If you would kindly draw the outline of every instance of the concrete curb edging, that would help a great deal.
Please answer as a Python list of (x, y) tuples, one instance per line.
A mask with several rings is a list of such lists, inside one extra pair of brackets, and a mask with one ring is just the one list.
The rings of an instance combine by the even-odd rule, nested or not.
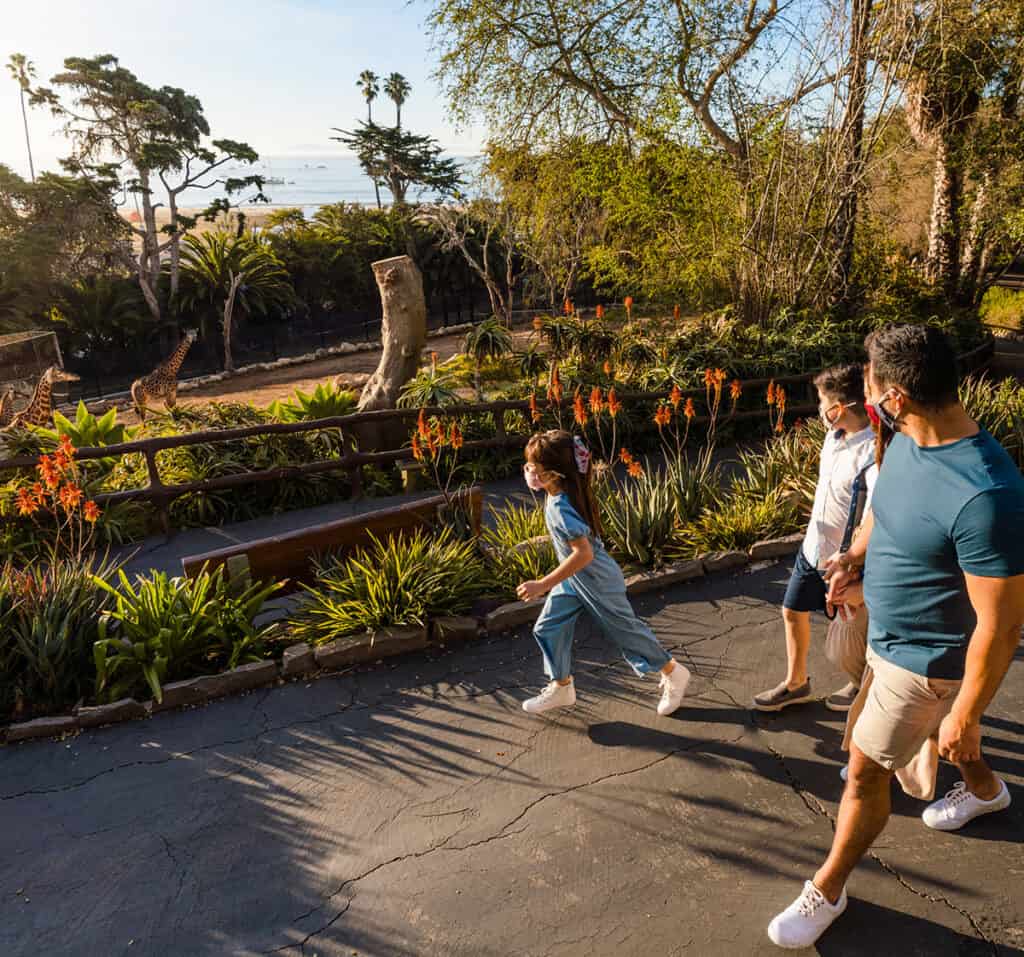
[[(41, 717), (8, 726), (3, 740), (9, 744), (41, 738), (56, 738), (79, 730), (128, 721), (187, 706), (203, 705), (217, 698), (244, 692), (287, 678), (306, 677), (320, 671), (330, 671), (365, 664), (451, 642), (470, 641), (484, 635), (500, 635), (536, 621), (544, 604), (544, 598), (523, 602), (510, 602), (495, 609), (481, 619), (469, 616), (440, 616), (424, 626), (382, 628), (375, 632), (336, 641), (313, 648), (304, 642), (285, 647), (280, 660), (270, 659), (245, 664), (225, 672), (169, 683), (163, 687), (163, 701), (140, 702), (130, 697), (108, 704), (78, 707), (72, 714)], [(748, 552), (732, 551), (710, 553), (656, 570), (631, 575), (625, 579), (629, 595), (643, 594), (710, 575), (737, 571), (754, 562), (778, 560), (797, 553), (804, 537), (800, 534), (755, 543)]]

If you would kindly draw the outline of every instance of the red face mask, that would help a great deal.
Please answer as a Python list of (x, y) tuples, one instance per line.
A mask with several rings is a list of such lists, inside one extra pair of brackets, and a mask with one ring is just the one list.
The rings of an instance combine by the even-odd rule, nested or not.
[(881, 425), (881, 420), (873, 403), (865, 403), (865, 410), (872, 425), (872, 426), (877, 427)]

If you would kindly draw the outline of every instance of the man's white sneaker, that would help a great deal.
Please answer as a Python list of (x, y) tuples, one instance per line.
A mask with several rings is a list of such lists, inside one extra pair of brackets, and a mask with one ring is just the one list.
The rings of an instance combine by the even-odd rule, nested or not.
[(1005, 782), (1000, 781), (1001, 789), (995, 798), (987, 801), (980, 799), (967, 789), (966, 784), (961, 780), (943, 798), (929, 805), (922, 814), (922, 820), (930, 828), (946, 831), (957, 830), (976, 817), (1005, 809), (1011, 804), (1011, 797)]
[(690, 671), (678, 662), (670, 674), (661, 673), (660, 684), (662, 692), (657, 708), (658, 714), (662, 716), (670, 715), (680, 707), (686, 692), (691, 676)]
[(532, 714), (537, 714), (556, 709), (573, 707), (576, 702), (576, 696), (574, 682), (571, 678), (567, 685), (561, 685), (554, 681), (550, 682), (538, 695), (523, 702), (523, 710)]
[(775, 945), (787, 949), (800, 949), (812, 946), (836, 919), (845, 911), (847, 904), (847, 894), (845, 888), (836, 904), (832, 905), (811, 881), (807, 881), (801, 894), (792, 904), (774, 918), (768, 926), (768, 936)]

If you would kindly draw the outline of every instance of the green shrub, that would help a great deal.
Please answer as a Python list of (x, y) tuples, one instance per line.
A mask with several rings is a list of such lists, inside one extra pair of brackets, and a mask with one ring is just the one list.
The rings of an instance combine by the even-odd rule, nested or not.
[(671, 491), (675, 516), (681, 524), (699, 516), (716, 499), (722, 484), (721, 467), (713, 463), (714, 447), (709, 445), (703, 447), (697, 454), (692, 464), (685, 452), (680, 456), (673, 455), (666, 465), (665, 480)]
[(671, 551), (674, 556), (690, 558), (706, 552), (732, 550), (745, 551), (758, 541), (783, 536), (799, 530), (803, 523), (793, 502), (779, 487), (765, 497), (758, 500), (742, 494), (733, 494), (725, 498), (680, 529)]
[(557, 557), (550, 539), (543, 541), (530, 542), (515, 548), (499, 548), (491, 552), (487, 560), (490, 585), (489, 592), (510, 600), (515, 600), (518, 585), (526, 581), (539, 580), (551, 572), (558, 564)]
[(543, 506), (530, 507), (511, 503), (494, 511), (494, 526), (483, 528), (481, 537), (486, 544), (493, 548), (509, 548), (547, 533)]
[(287, 401), (276, 401), (269, 406), (268, 411), (272, 417), (282, 422), (300, 422), (348, 415), (356, 411), (358, 397), (354, 391), (339, 388), (331, 383), (319, 383), (313, 392), (308, 394), (298, 389), (294, 393), (292, 399)]
[(673, 541), (677, 524), (674, 489), (660, 473), (646, 471), (642, 476), (621, 486), (607, 479), (595, 485), (607, 542), (611, 550), (623, 559), (651, 568), (660, 567), (664, 562), (666, 553)]
[(983, 322), (990, 324), (1018, 329), (1024, 326), (1024, 291), (1012, 290), (999, 287), (991, 287), (985, 294), (980, 306), (979, 314)]
[(821, 449), (825, 434), (824, 425), (817, 419), (811, 419), (800, 426), (771, 439), (759, 450), (746, 450), (739, 453), (742, 474), (736, 477), (732, 484), (732, 492), (735, 497), (755, 503), (766, 499), (778, 491), (787, 496), (793, 501), (801, 515), (809, 517), (813, 505)]
[(262, 658), (271, 627), (255, 625), (255, 620), (269, 597), (281, 587), (279, 583), (238, 586), (220, 571), (211, 573), (205, 569), (195, 578), (171, 578), (160, 572), (140, 578), (135, 585), (121, 571), (119, 589), (103, 578), (96, 582), (111, 598), (114, 606), (100, 619), (99, 636), (93, 650), (96, 669), (96, 698), (109, 701), (150, 691), (157, 701), (162, 701), (162, 686), (168, 682), (219, 671)]
[(117, 423), (117, 408), (112, 406), (103, 416), (98, 417), (89, 412), (84, 402), (79, 401), (74, 422), (70, 420), (57, 410), (53, 411), (54, 429), (38, 429), (39, 434), (43, 437), (55, 448), (63, 435), (69, 436), (75, 448), (99, 447), (118, 444), (132, 440), (138, 429), (128, 429), (125, 425)]
[(317, 584), (306, 588), (310, 601), (289, 623), (289, 634), (299, 641), (321, 644), (360, 632), (391, 626), (425, 625), (431, 615), (460, 613), (468, 609), (485, 588), (486, 571), (472, 541), (458, 541), (449, 529), (445, 529), (435, 536), (420, 530), (412, 534), (401, 534), (383, 541), (373, 538), (370, 547), (358, 549), (348, 557), (328, 559), (317, 567)]
[(457, 391), (459, 384), (453, 376), (432, 367), (421, 372), (403, 386), (397, 404), (401, 408), (441, 407), (455, 405), (461, 401)]
[(93, 686), (93, 643), (99, 636), (99, 619), (111, 602), (104, 585), (113, 577), (115, 566), (95, 558), (72, 558), (48, 567), (38, 560), (19, 570), (9, 563), (0, 570), (0, 709), (7, 714), (13, 709), (39, 714), (67, 709), (90, 694)]
[(960, 386), (960, 397), (967, 413), (1004, 446), (1019, 468), (1024, 469), (1024, 387), (1014, 380), (1007, 379), (997, 384), (986, 378), (967, 378)]

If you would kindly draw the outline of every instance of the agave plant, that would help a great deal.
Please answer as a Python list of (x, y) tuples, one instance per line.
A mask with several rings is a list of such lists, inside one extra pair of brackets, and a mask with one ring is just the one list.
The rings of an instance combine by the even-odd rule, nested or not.
[(259, 583), (240, 588), (221, 571), (211, 572), (204, 568), (194, 579), (172, 578), (158, 571), (133, 583), (120, 571), (120, 588), (100, 577), (95, 583), (113, 599), (113, 608), (100, 619), (99, 636), (93, 651), (96, 669), (96, 698), (109, 701), (150, 691), (157, 701), (162, 701), (164, 683), (260, 660), (271, 628), (254, 624), (267, 599), (281, 587), (279, 583)]
[(416, 375), (404, 385), (397, 403), (399, 408), (443, 407), (459, 404), (460, 398), (457, 392), (457, 381), (449, 374), (432, 367)]
[(661, 567), (674, 538), (677, 525), (674, 490), (658, 473), (648, 470), (622, 487), (611, 481), (600, 482), (596, 487), (599, 506), (607, 540), (613, 551), (625, 559), (649, 568)]
[(466, 336), (464, 352), (474, 359), (474, 384), (478, 400), (483, 402), (483, 394), (481, 380), (481, 368), (485, 361), (499, 359), (511, 353), (513, 348), (513, 340), (511, 332), (504, 326), (498, 318), (492, 316), (472, 328)]
[(319, 383), (311, 394), (297, 389), (294, 393), (292, 399), (286, 402), (276, 401), (267, 409), (275, 419), (284, 422), (310, 421), (320, 419), (347, 415), (355, 411), (359, 399), (353, 390), (342, 389), (331, 383)]
[(782, 488), (777, 487), (764, 498), (758, 499), (740, 494), (732, 494), (722, 499), (691, 522), (682, 526), (670, 550), (674, 556), (689, 558), (707, 552), (730, 550), (746, 550), (757, 541), (781, 536), (800, 530), (802, 520), (794, 504)]
[(714, 503), (722, 485), (721, 467), (713, 462), (714, 446), (706, 444), (697, 454), (692, 464), (685, 451), (679, 456), (673, 455), (667, 463), (664, 480), (673, 495), (675, 515), (680, 523), (686, 523), (700, 515), (706, 508)]
[(372, 544), (346, 557), (329, 559), (317, 566), (317, 583), (306, 588), (310, 600), (288, 624), (289, 634), (299, 640), (320, 644), (358, 633), (391, 626), (424, 625), (431, 615), (458, 613), (468, 609), (485, 588), (488, 576), (472, 541), (460, 541), (446, 529), (433, 536), (422, 530), (381, 541), (371, 536)]

